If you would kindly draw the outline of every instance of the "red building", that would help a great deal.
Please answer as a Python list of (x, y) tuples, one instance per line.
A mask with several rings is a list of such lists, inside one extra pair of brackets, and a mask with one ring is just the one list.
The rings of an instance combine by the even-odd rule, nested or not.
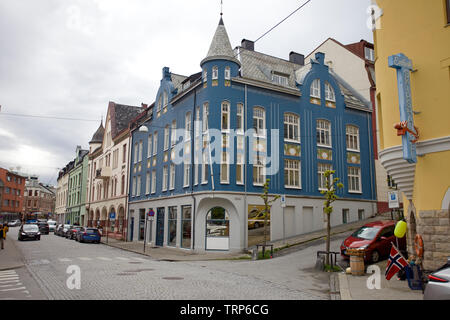
[(18, 218), (21, 218), (21, 214), (23, 209), (23, 204), (25, 184), (26, 178), (16, 173), (0, 167), (0, 220), (7, 221)]

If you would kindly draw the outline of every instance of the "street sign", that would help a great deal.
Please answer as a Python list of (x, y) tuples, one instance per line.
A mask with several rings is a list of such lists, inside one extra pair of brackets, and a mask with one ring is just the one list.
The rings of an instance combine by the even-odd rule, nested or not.
[(282, 208), (286, 207), (286, 197), (285, 195), (281, 195), (280, 199), (281, 203), (281, 207), (284, 207)]
[(398, 195), (398, 191), (390, 191), (392, 192), (388, 192), (388, 198), (389, 208), (399, 208), (399, 202)]
[(154, 217), (155, 213), (153, 209), (150, 209), (148, 213), (149, 218), (150, 217)]
[(116, 216), (115, 212), (111, 212), (110, 215), (110, 220), (114, 220)]

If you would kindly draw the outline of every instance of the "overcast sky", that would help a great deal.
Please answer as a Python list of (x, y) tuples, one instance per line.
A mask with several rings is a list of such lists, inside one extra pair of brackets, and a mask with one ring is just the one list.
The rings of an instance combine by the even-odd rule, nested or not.
[[(220, 0), (33, 0), (0, 0), (0, 136), (0, 168), (20, 168), (20, 172), (39, 175), (42, 182), (56, 185), (57, 172), (74, 158), (77, 144), (88, 150), (89, 141), (107, 112), (108, 101), (138, 106), (142, 102), (150, 104), (154, 101), (164, 65), (173, 72), (184, 75), (189, 75), (200, 71), (200, 62), (206, 55), (220, 17)], [(345, 44), (363, 39), (373, 42), (372, 32), (367, 27), (369, 0), (313, 0), (254, 45), (256, 51), (287, 59), (291, 50), (307, 55), (330, 36)], [(255, 40), (307, 0), (223, 0), (223, 19), (233, 48), (238, 46), (243, 38)], [(94, 121), (48, 119), (14, 116), (10, 114), (20, 114), (92, 120)]]

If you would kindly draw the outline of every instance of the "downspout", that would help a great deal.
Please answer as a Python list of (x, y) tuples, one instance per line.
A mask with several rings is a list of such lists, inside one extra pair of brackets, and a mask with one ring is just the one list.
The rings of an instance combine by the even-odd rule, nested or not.
[[(125, 242), (128, 242), (128, 237), (130, 233), (128, 229), (129, 229), (130, 225), (130, 218), (129, 201), (128, 203), (129, 195), (129, 182), (131, 175), (131, 152), (130, 152), (132, 144), (131, 145), (132, 139), (132, 131), (130, 126), (129, 129), (128, 146), (127, 150), (128, 154), (127, 155), (127, 163), (128, 167), (126, 171), (126, 181), (125, 196), (126, 194), (125, 201), (125, 210), (123, 211), (127, 212), (127, 226), (126, 231)], [(129, 240), (132, 242), (132, 239)], [(145, 243), (146, 239), (144, 239)]]
[[(369, 156), (370, 170), (370, 175), (371, 185), (370, 183), (371, 189), (371, 193), (372, 199), (376, 200), (375, 201), (375, 205), (372, 201), (372, 210), (376, 212), (377, 205), (376, 186), (376, 184), (374, 189), (373, 171), (374, 167), (373, 162), (374, 151), (372, 148), (371, 140), (370, 138), (368, 139), (369, 143), (369, 150), (370, 158)], [(369, 134), (372, 130), (370, 120), (369, 113), (366, 113), (367, 117), (367, 123), (368, 125), (367, 128)], [(370, 137), (370, 133), (368, 136)], [(362, 175), (362, 171), (361, 169), (361, 173)]]
[(244, 243), (246, 243), (246, 247), (248, 247), (248, 225), (247, 194), (247, 164), (248, 166), (247, 159), (248, 154), (247, 147), (247, 138), (246, 134), (247, 130), (247, 95), (247, 84), (245, 84), (244, 93), (245, 97), (244, 98), (244, 211), (243, 209), (244, 215)]
[[(196, 117), (196, 106), (197, 102), (196, 95), (197, 88), (195, 88), (194, 91), (194, 97), (193, 112), (192, 112), (194, 125), (192, 126), (191, 127), (192, 134), (191, 143), (191, 196), (193, 200), (192, 215), (192, 225), (193, 223), (192, 232), (192, 250), (196, 249), (195, 248), (195, 227), (196, 205), (196, 199), (193, 193), (194, 193), (194, 160), (195, 144), (196, 138), (195, 133), (195, 129), (197, 125), (195, 121)], [(198, 174), (198, 170), (197, 168), (196, 174)], [(200, 128), (197, 129), (200, 130)]]

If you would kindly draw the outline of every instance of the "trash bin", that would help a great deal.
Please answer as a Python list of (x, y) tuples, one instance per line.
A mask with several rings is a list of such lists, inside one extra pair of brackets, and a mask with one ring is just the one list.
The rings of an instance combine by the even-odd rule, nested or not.
[(352, 275), (361, 276), (365, 274), (364, 257), (365, 251), (363, 250), (353, 249), (349, 249), (348, 248), (347, 253), (350, 257), (350, 267)]

